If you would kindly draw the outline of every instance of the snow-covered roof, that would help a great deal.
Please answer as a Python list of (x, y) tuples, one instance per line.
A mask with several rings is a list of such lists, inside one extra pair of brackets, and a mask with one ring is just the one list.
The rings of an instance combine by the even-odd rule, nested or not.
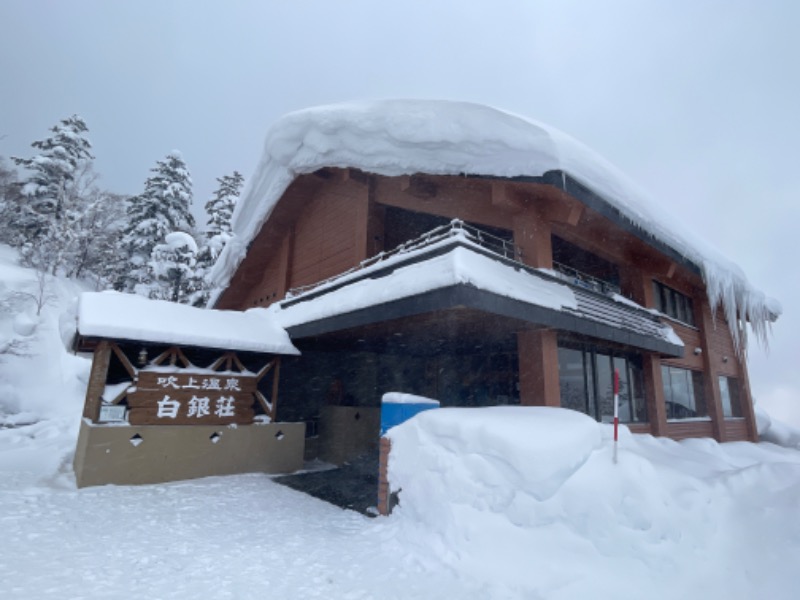
[(555, 171), (570, 175), (606, 201), (632, 223), (701, 268), (712, 307), (721, 303), (738, 345), (737, 315), (747, 319), (760, 340), (766, 342), (769, 323), (781, 313), (781, 305), (754, 288), (740, 269), (703, 240), (686, 233), (684, 226), (609, 162), (573, 138), (547, 125), (493, 108), (472, 103), (425, 100), (384, 100), (317, 107), (290, 113), (276, 122), (267, 135), (264, 153), (233, 214), (233, 236), (218, 259), (211, 275), (219, 289), (226, 288), (251, 243), (286, 189), (297, 176), (327, 167), (354, 168), (381, 175), (394, 176), (422, 173), (445, 175), (467, 174), (500, 177), (540, 176)]
[(78, 333), (83, 336), (215, 348), (220, 349), (282, 354), (299, 354), (286, 332), (265, 309), (255, 308), (243, 312), (211, 310), (158, 300), (153, 300), (137, 295), (107, 291), (103, 292), (87, 292), (80, 295), (78, 310)]

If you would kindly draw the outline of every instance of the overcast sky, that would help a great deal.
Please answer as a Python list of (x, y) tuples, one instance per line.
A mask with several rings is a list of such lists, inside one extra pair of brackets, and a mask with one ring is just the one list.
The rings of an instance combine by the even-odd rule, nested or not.
[(782, 302), (785, 315), (777, 322), (769, 356), (754, 345), (751, 349), (751, 384), (758, 401), (800, 426), (800, 321), (796, 309), (800, 284), (797, 244), (800, 207), (797, 179), (800, 131), (800, 3), (791, 1), (592, 0), (446, 1), (209, 1), (1, 0), (0, 11), (0, 156), (30, 156), (30, 142), (43, 138), (57, 121), (76, 112), (86, 120), (104, 187), (120, 193), (139, 193), (151, 167), (173, 149), (181, 150), (194, 178), (195, 203), (201, 208), (215, 188), (215, 179), (236, 169), (248, 177), (256, 166), (267, 127), (284, 113), (309, 106), (355, 99), (402, 97), (457, 99), (489, 104), (548, 123), (567, 132), (605, 156), (685, 220), (687, 229), (702, 234), (740, 265), (754, 284)]

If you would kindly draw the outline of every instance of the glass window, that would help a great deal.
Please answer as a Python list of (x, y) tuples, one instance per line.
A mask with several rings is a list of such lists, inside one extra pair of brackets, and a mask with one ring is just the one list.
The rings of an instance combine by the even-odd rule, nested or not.
[(591, 345), (568, 347), (560, 345), (558, 350), (561, 399), (562, 407), (580, 411), (604, 422), (612, 422), (614, 405), (613, 374), (616, 368), (620, 373), (619, 416), (621, 422), (647, 422), (647, 417), (643, 389), (641, 359), (633, 355), (626, 355), (605, 349), (601, 349)]
[(738, 418), (743, 417), (743, 413), (740, 400), (738, 379), (723, 376), (719, 376), (719, 382), (720, 394), (723, 412), (724, 417), (733, 418)]
[(693, 326), (695, 325), (693, 306), (691, 298), (657, 281), (653, 281), (655, 299), (657, 309), (664, 314), (674, 319)]
[(701, 417), (707, 417), (708, 413), (703, 392), (703, 386), (702, 373), (680, 368), (662, 365), (662, 374), (664, 394), (666, 406), (666, 414), (668, 419), (683, 419)]
[(559, 347), (558, 351), (561, 403), (562, 407), (580, 411), (588, 414), (586, 387), (587, 380), (585, 370), (583, 352), (575, 349)]

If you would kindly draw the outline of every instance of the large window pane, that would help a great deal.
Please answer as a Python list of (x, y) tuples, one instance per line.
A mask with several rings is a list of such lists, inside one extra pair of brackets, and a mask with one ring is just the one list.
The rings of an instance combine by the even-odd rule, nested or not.
[(619, 373), (620, 388), (619, 391), (619, 407), (618, 414), (621, 422), (629, 422), (632, 420), (631, 401), (631, 389), (627, 365), (627, 361), (623, 358), (614, 356), (613, 363), (614, 370)]
[(676, 367), (662, 366), (662, 375), (667, 419), (683, 419), (708, 416), (703, 390), (702, 373)]
[(559, 347), (558, 352), (561, 401), (562, 407), (588, 413), (586, 393), (586, 386), (583, 351)]
[(597, 352), (595, 355), (596, 376), (597, 382), (597, 409), (598, 413), (597, 418), (603, 422), (609, 422), (613, 420), (613, 374), (611, 356), (605, 353)]
[(719, 381), (720, 394), (724, 417), (742, 417), (743, 415), (740, 401), (738, 379), (720, 376)]

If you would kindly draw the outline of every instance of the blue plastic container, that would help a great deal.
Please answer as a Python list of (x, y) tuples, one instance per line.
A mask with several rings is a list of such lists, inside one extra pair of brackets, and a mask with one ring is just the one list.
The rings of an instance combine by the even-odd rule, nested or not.
[(439, 408), (439, 403), (435, 401), (422, 398), (418, 401), (414, 401), (415, 397), (404, 394), (389, 393), (384, 395), (382, 402), (381, 419), (381, 436), (383, 436), (389, 429), (406, 421), (420, 412), (432, 409)]

